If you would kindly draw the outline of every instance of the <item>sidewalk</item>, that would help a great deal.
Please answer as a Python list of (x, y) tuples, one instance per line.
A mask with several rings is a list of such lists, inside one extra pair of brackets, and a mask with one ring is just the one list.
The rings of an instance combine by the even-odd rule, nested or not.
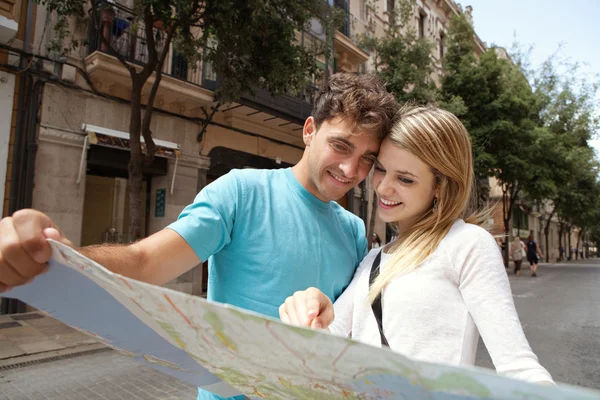
[[(600, 258), (596, 257), (592, 257), (590, 258), (574, 260), (565, 260), (552, 262), (545, 262), (545, 260), (540, 260), (539, 265), (541, 267), (548, 267), (571, 266), (583, 265), (590, 266), (588, 265), (600, 266)], [(530, 269), (530, 263), (524, 258), (520, 269)], [(511, 258), (507, 269), (514, 269), (514, 264)]]
[(106, 347), (95, 339), (39, 312), (29, 312), (24, 314), (0, 315), (0, 368), (19, 363), (35, 361), (48, 358), (73, 354), (101, 349)]

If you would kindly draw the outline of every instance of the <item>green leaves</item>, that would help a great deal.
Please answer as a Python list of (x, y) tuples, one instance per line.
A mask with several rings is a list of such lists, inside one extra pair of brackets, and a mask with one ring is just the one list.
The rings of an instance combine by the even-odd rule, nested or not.
[(396, 2), (395, 12), (390, 17), (391, 23), (387, 26), (385, 36), (380, 38), (370, 37), (361, 38), (361, 47), (365, 48), (375, 56), (374, 62), (377, 73), (387, 85), (388, 90), (394, 93), (399, 102), (411, 101), (416, 103), (425, 104), (435, 101), (436, 97), (435, 83), (430, 78), (434, 70), (434, 65), (430, 55), (433, 49), (433, 43), (424, 38), (419, 37), (410, 23), (415, 5), (414, 1), (408, 0), (401, 0)]

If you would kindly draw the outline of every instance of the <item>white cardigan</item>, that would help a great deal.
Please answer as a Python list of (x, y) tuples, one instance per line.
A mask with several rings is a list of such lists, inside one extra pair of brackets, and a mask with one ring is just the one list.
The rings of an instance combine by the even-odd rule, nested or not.
[[(395, 278), (383, 291), (382, 300), (384, 333), (391, 349), (414, 359), (438, 363), (473, 365), (480, 333), (499, 374), (533, 382), (552, 381), (550, 374), (539, 364), (526, 339), (515, 308), (509, 283), (498, 246), (492, 236), (482, 228), (457, 220), (435, 251), (420, 267), (409, 273)], [(370, 269), (376, 255), (381, 249), (375, 249), (370, 252), (361, 263), (348, 287), (334, 304), (335, 320), (329, 328), (332, 333), (345, 336), (351, 335), (356, 340), (376, 346), (381, 346), (377, 323), (367, 298)], [(384, 253), (381, 260), (382, 271), (392, 256)]]

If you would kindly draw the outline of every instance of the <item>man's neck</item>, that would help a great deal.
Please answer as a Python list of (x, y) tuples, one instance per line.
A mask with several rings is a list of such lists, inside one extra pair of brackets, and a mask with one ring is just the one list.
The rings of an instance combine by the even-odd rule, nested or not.
[(313, 183), (310, 178), (310, 172), (304, 158), (299, 161), (299, 163), (292, 167), (292, 171), (295, 177), (298, 181), (307, 191), (320, 200), (325, 202), (329, 202), (328, 198), (324, 200)]

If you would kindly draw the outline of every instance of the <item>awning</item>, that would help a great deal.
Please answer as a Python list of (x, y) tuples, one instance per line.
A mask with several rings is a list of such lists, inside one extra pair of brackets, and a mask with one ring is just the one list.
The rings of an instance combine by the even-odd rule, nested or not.
[[(88, 144), (92, 144), (124, 150), (130, 150), (130, 137), (129, 133), (88, 124), (82, 124), (82, 130), (87, 134), (85, 138), (80, 163), (79, 175), (76, 184), (80, 183), (83, 171), (86, 152)], [(155, 156), (174, 159), (175, 161), (170, 193), (173, 194), (174, 185), (178, 161), (180, 154), (180, 145), (176, 143), (157, 139), (153, 139), (156, 149)], [(141, 136), (142, 151), (146, 154), (146, 146), (144, 138)]]
[[(130, 137), (129, 133), (92, 125), (86, 124), (82, 124), (82, 130), (88, 134), (90, 144), (93, 144), (125, 150), (130, 150)], [(155, 156), (175, 159), (179, 157), (180, 145), (172, 142), (156, 139), (154, 139), (156, 150)], [(142, 150), (146, 152), (145, 140), (141, 136)]]

